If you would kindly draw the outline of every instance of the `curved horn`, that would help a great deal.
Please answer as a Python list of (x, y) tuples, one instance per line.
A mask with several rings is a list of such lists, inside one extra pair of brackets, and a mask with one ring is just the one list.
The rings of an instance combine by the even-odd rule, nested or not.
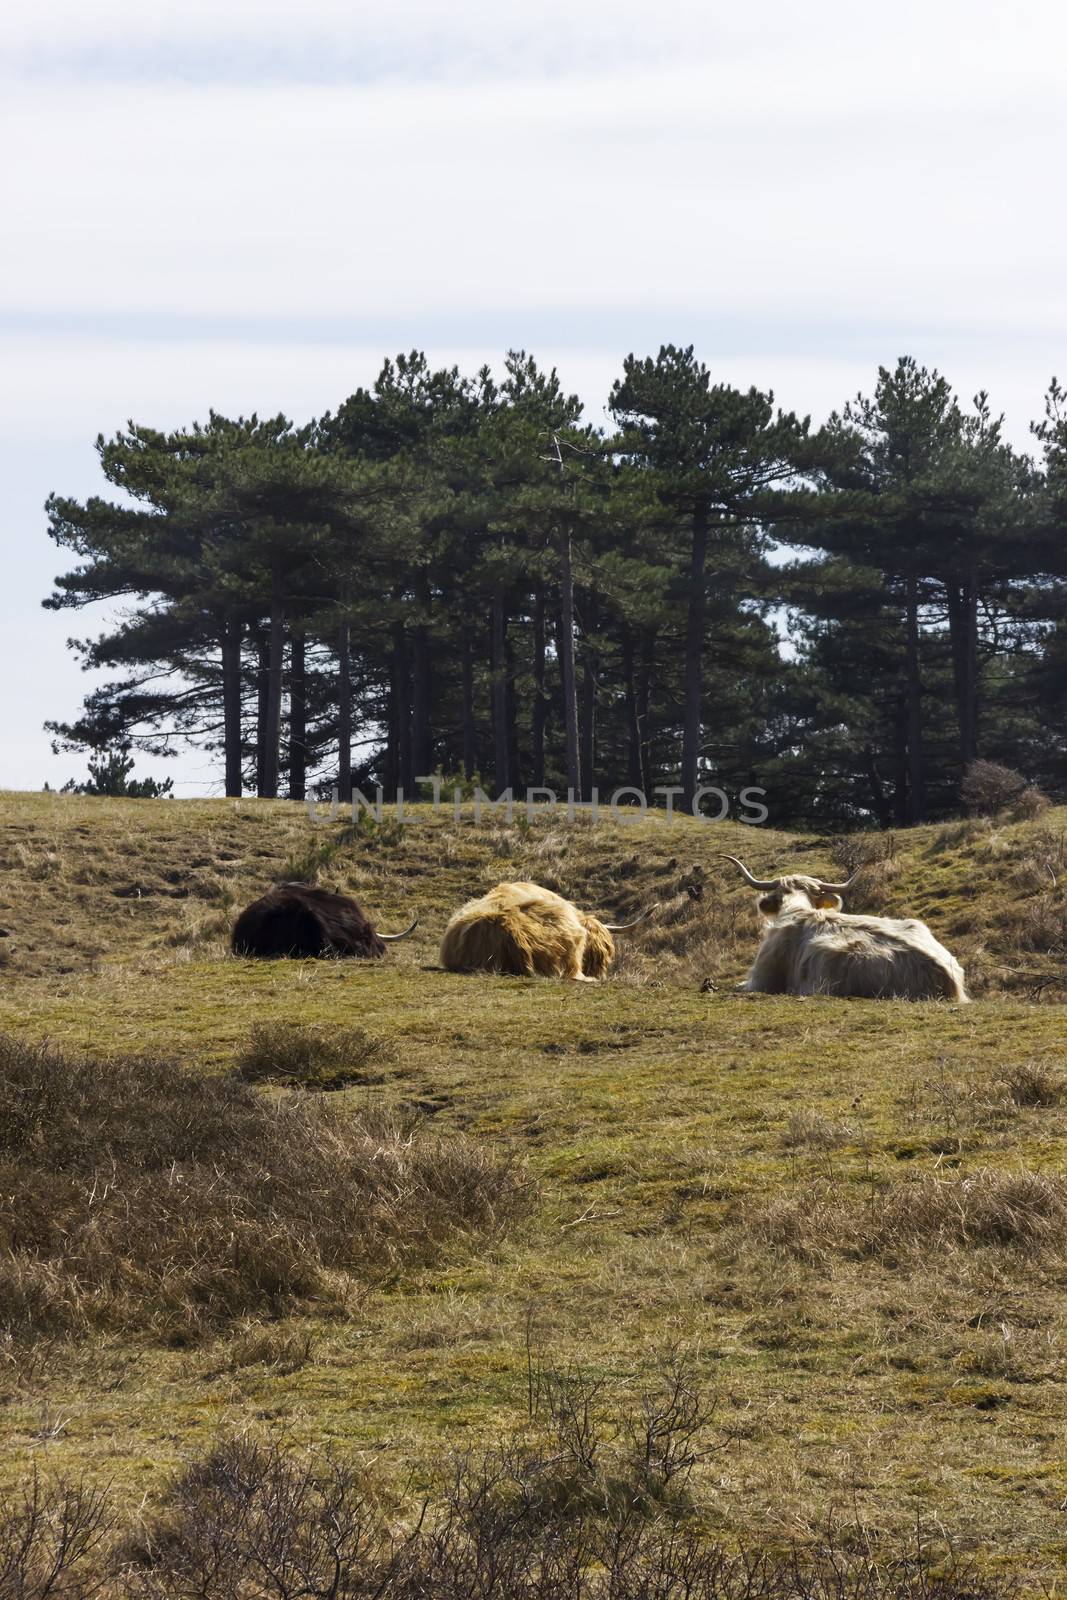
[(400, 933), (392, 934), (379, 933), (378, 936), (385, 942), (396, 942), (404, 939), (408, 937), (414, 932), (418, 925), (419, 919), (417, 914), (407, 929)]
[(612, 933), (627, 931), (639, 925), (652, 915), (658, 907), (658, 902), (647, 909), (634, 919), (624, 924), (614, 924), (602, 923), (606, 930)]
[(842, 883), (832, 883), (821, 880), (817, 880), (822, 891), (833, 893), (841, 893), (848, 889), (851, 884), (859, 874), (862, 869), (862, 864), (854, 869), (849, 878)]
[(748, 885), (754, 889), (763, 891), (776, 889), (779, 879), (765, 880), (758, 880), (752, 875), (742, 861), (732, 855), (717, 853), (718, 858), (730, 860), (739, 867)]

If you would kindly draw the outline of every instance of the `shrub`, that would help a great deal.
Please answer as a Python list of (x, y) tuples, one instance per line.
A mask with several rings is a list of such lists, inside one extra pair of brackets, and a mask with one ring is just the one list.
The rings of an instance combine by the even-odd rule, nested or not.
[(160, 798), (170, 796), (173, 789), (173, 779), (156, 780), (151, 778), (133, 779), (131, 775), (135, 762), (127, 742), (114, 749), (102, 751), (88, 761), (89, 778), (80, 784), (71, 778), (61, 792), (98, 796), (133, 798)]
[(312, 1297), (338, 1307), (353, 1283), (390, 1273), (405, 1262), (435, 1257), (448, 1242), (466, 1234), (493, 1236), (524, 1212), (530, 1189), (507, 1157), (460, 1136), (422, 1136), (384, 1116), (346, 1114), (320, 1099), (295, 1094), (271, 1100), (237, 1079), (196, 1076), (167, 1061), (139, 1058), (94, 1062), (0, 1036), (0, 1332), (20, 1335), (97, 1326), (138, 1327), (177, 1338), (283, 1309)]
[(282, 1022), (255, 1025), (248, 1043), (238, 1057), (238, 1071), (245, 1081), (272, 1081), (323, 1089), (338, 1089), (352, 1083), (381, 1081), (383, 1074), (380, 1068), (392, 1060), (392, 1052), (385, 1042), (358, 1027), (332, 1030)]
[(51, 1597), (90, 1597), (99, 1587), (104, 1545), (111, 1533), (111, 1520), (106, 1493), (77, 1483), (43, 1484), (35, 1469), (27, 1485), (19, 1492), (8, 1495), (0, 1512), (0, 1596), (14, 1600), (47, 1600)]
[(115, 1568), (125, 1594), (158, 1600), (187, 1595), (212, 1600), (302, 1595), (312, 1600), (425, 1600), (618, 1600), (688, 1596), (690, 1600), (1000, 1600), (1014, 1593), (1010, 1575), (987, 1576), (950, 1552), (940, 1565), (920, 1538), (895, 1549), (850, 1546), (829, 1524), (816, 1547), (735, 1551), (722, 1546), (698, 1521), (611, 1510), (566, 1520), (531, 1521), (514, 1503), (515, 1458), (504, 1448), (454, 1459), (451, 1481), (428, 1498), (413, 1529), (390, 1524), (378, 1508), (375, 1480), (329, 1449), (308, 1453), (246, 1438), (222, 1446), (174, 1482), (157, 1519), (126, 1544), (124, 1566)]
[[(717, 1543), (699, 1507), (695, 1516), (665, 1515), (655, 1507), (607, 1504), (566, 1520), (530, 1518), (528, 1503), (516, 1501), (516, 1473), (552, 1469), (548, 1457), (512, 1444), (455, 1458), (443, 1483), (440, 1476), (412, 1519), (385, 1515), (391, 1461), (365, 1469), (330, 1447), (300, 1450), (273, 1437), (243, 1437), (220, 1444), (171, 1481), (154, 1513), (138, 1526), (122, 1520), (110, 1495), (75, 1484), (31, 1485), (0, 1510), (0, 1595), (18, 1600), (265, 1600), (427, 1600), (649, 1600), (955, 1600), (1010, 1600), (1019, 1591), (1009, 1568), (986, 1573), (955, 1553), (949, 1540), (932, 1547), (920, 1532), (905, 1542), (853, 1540), (829, 1518), (815, 1544), (738, 1550)], [(633, 1434), (621, 1418), (615, 1431)]]
[(1019, 820), (1031, 819), (1048, 807), (1049, 801), (1036, 786), (1029, 785), (1024, 776), (1015, 770), (991, 761), (979, 760), (972, 763), (966, 768), (961, 785), (961, 797), (968, 810), (975, 814), (996, 817), (1009, 814)]

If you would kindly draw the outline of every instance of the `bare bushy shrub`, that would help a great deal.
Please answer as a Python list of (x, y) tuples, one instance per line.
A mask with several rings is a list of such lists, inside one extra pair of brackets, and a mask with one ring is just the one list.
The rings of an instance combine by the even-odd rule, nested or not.
[(605, 1384), (574, 1365), (562, 1371), (537, 1365), (528, 1349), (527, 1405), (534, 1431), (531, 1437), (511, 1439), (499, 1452), (483, 1457), (481, 1472), (490, 1467), (500, 1505), (527, 1525), (537, 1526), (590, 1513), (618, 1516), (669, 1504), (677, 1511), (687, 1504), (687, 1485), (696, 1465), (723, 1446), (712, 1430), (716, 1401), (704, 1393), (688, 1360), (675, 1351), (665, 1356), (655, 1381), (641, 1393), (634, 1407), (621, 1413), (607, 1401)]
[(107, 1493), (78, 1483), (44, 1484), (35, 1469), (26, 1487), (9, 1495), (0, 1511), (0, 1596), (5, 1600), (86, 1600), (103, 1585), (104, 1548), (112, 1530)]
[[(689, 1514), (616, 1497), (561, 1518), (550, 1505), (545, 1517), (516, 1488), (516, 1478), (552, 1471), (547, 1435), (539, 1462), (531, 1446), (508, 1445), (452, 1458), (450, 1469), (413, 1508), (381, 1509), (390, 1502), (381, 1466), (359, 1466), (332, 1448), (299, 1449), (275, 1439), (245, 1436), (224, 1442), (172, 1480), (152, 1514), (135, 1524), (120, 1516), (108, 1491), (59, 1482), (44, 1487), (36, 1477), (0, 1511), (0, 1595), (5, 1600), (353, 1600), (676, 1600), (1012, 1600), (1018, 1586), (1003, 1562), (991, 1575), (955, 1555), (947, 1539), (931, 1549), (920, 1533), (902, 1544), (851, 1541), (830, 1519), (814, 1545), (736, 1550), (716, 1542), (700, 1505)], [(693, 1412), (687, 1391), (672, 1390), (631, 1419), (615, 1418), (615, 1434), (638, 1442), (637, 1452), (656, 1474), (663, 1470), (665, 1438), (670, 1459), (685, 1471)]]
[(126, 1545), (123, 1577), (129, 1593), (166, 1600), (180, 1595), (235, 1600), (245, 1596), (351, 1596), (368, 1594), (400, 1573), (405, 1553), (403, 1541), (393, 1541), (367, 1494), (359, 1471), (328, 1450), (309, 1455), (281, 1449), (277, 1444), (242, 1439), (223, 1446), (174, 1481), (161, 1515)]
[(254, 1025), (248, 1042), (237, 1058), (238, 1072), (247, 1081), (268, 1081), (326, 1090), (340, 1088), (353, 1083), (380, 1081), (394, 1054), (386, 1042), (359, 1028), (329, 1029), (286, 1022), (271, 1022)]
[(321, 1099), (298, 1095), (269, 1099), (237, 1079), (199, 1076), (166, 1061), (136, 1058), (97, 1062), (0, 1037), (0, 1333), (27, 1334), (101, 1326), (138, 1327), (175, 1338), (281, 1310), (310, 1297), (338, 1306), (352, 1287), (413, 1260), (431, 1258), (459, 1235), (493, 1236), (523, 1212), (530, 1192), (521, 1173), (502, 1154), (460, 1136), (423, 1135), (382, 1116), (345, 1114)]
[(900, 1549), (857, 1550), (828, 1526), (817, 1547), (737, 1552), (717, 1543), (699, 1522), (617, 1508), (565, 1519), (531, 1520), (510, 1486), (507, 1449), (457, 1458), (448, 1484), (426, 1501), (414, 1523), (388, 1522), (379, 1510), (373, 1479), (330, 1450), (308, 1453), (243, 1439), (220, 1447), (173, 1484), (160, 1514), (136, 1536), (129, 1538), (109, 1577), (124, 1593), (148, 1600), (268, 1600), (357, 1600), (621, 1600), (939, 1600), (1004, 1600), (1015, 1591), (1010, 1575), (985, 1577), (972, 1565), (940, 1550), (935, 1557), (918, 1538)]
[(869, 914), (882, 914), (891, 910), (894, 902), (893, 885), (900, 872), (900, 861), (896, 836), (891, 832), (880, 835), (845, 836), (832, 841), (829, 848), (829, 856), (836, 873), (845, 878), (854, 877), (847, 893), (847, 907), (850, 911)]
[(977, 815), (995, 817), (1010, 816), (1016, 820), (1030, 820), (1049, 807), (1049, 800), (1036, 786), (1030, 785), (1022, 774), (998, 763), (986, 760), (976, 760), (966, 768), (961, 785), (961, 797), (968, 810)]

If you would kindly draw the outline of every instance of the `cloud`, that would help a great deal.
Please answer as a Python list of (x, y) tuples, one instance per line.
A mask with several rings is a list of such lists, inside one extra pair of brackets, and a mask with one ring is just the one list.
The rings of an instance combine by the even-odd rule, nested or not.
[(738, 34), (736, 21), (713, 21), (703, 0), (665, 0), (653, 15), (643, 0), (590, 0), (578, 7), (565, 0), (542, 0), (536, 8), (501, 5), (495, 0), (470, 0), (446, 8), (436, 0), (391, 0), (387, 8), (367, 0), (315, 0), (296, 9), (286, 0), (228, 0), (224, 7), (207, 0), (154, 0), (149, 7), (132, 0), (98, 0), (90, 9), (73, 0), (57, 0), (37, 8), (22, 8), (4, 21), (2, 34), (9, 63), (23, 76), (121, 81), (133, 78), (204, 83), (442, 81), (555, 76), (611, 70), (630, 60), (650, 66), (700, 48), (732, 49)]
[(683, 68), (639, 77), (454, 92), (448, 89), (139, 89), (17, 92), (6, 100), (4, 144), (21, 152), (1, 181), (8, 236), (0, 309), (284, 316), (307, 314), (370, 318), (542, 308), (632, 309), (702, 305), (748, 314), (763, 306), (797, 323), (827, 314), (1065, 325), (1065, 221), (1043, 194), (1057, 164), (1056, 109), (987, 106), (981, 144), (961, 139), (958, 115), (938, 103), (909, 112), (906, 129), (890, 104), (867, 113), (861, 147), (851, 134), (853, 86), (837, 110), (823, 95), (802, 106), (771, 94), (716, 93), (700, 73)]
[(245, 83), (510, 80), (611, 74), (630, 63), (644, 69), (672, 62), (714, 61), (748, 69), (747, 77), (774, 76), (777, 63), (795, 64), (799, 80), (838, 64), (850, 75), (867, 60), (888, 82), (906, 83), (928, 67), (945, 88), (967, 76), (977, 62), (1005, 82), (1048, 76), (1065, 33), (1062, 12), (1053, 0), (1008, 9), (994, 0), (901, 0), (889, 11), (829, 0), (805, 8), (782, 0), (753, 0), (743, 9), (699, 0), (588, 0), (540, 0), (537, 6), (500, 5), (499, 0), (468, 0), (446, 7), (436, 0), (310, 0), (296, 8), (287, 0), (193, 0), (93, 0), (44, 0), (39, 6), (9, 7), (0, 29), (0, 45), (10, 73), (62, 80)]
[(71, 714), (87, 684), (60, 646), (69, 622), (35, 610), (57, 566), (39, 508), (49, 488), (82, 495), (100, 488), (90, 442), (133, 416), (165, 427), (220, 409), (314, 415), (373, 377), (384, 354), (415, 346), (470, 369), (515, 344), (555, 363), (597, 419), (623, 354), (692, 340), (720, 379), (775, 388), (782, 403), (821, 418), (905, 350), (942, 367), (965, 396), (987, 386), (1020, 444), (1052, 370), (1067, 375), (1067, 220), (1058, 199), (1067, 125), (1067, 13), (1052, 0), (1013, 10), (991, 0), (904, 0), (888, 10), (829, 0), (807, 7), (776, 0), (729, 8), (702, 0), (541, 0), (535, 9), (486, 0), (313, 0), (298, 9), (287, 0), (49, 0), (5, 10), (0, 26), (0, 200), (6, 228), (1, 270), (0, 529), (6, 564), (0, 607), (9, 683), (32, 658), (40, 673), (6, 709), (2, 781), (41, 781), (24, 751), (46, 750), (41, 717)]

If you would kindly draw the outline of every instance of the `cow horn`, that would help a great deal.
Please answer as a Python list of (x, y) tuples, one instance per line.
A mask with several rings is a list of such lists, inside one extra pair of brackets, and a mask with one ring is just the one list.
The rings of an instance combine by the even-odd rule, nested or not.
[(846, 891), (862, 870), (862, 866), (857, 866), (850, 875), (848, 879), (841, 883), (832, 883), (821, 880), (817, 880), (822, 891), (830, 893), (842, 893)]
[(612, 933), (627, 931), (637, 926), (646, 920), (658, 907), (658, 903), (647, 909), (634, 919), (624, 924), (614, 924), (602, 923), (606, 930)]
[(408, 937), (414, 932), (418, 925), (420, 918), (416, 915), (407, 929), (400, 933), (392, 934), (387, 934), (379, 933), (378, 936), (385, 942), (396, 942), (404, 939)]
[(776, 889), (778, 885), (778, 879), (766, 880), (758, 880), (752, 875), (742, 861), (731, 855), (717, 852), (718, 858), (730, 860), (739, 867), (748, 885), (755, 889), (763, 891)]

